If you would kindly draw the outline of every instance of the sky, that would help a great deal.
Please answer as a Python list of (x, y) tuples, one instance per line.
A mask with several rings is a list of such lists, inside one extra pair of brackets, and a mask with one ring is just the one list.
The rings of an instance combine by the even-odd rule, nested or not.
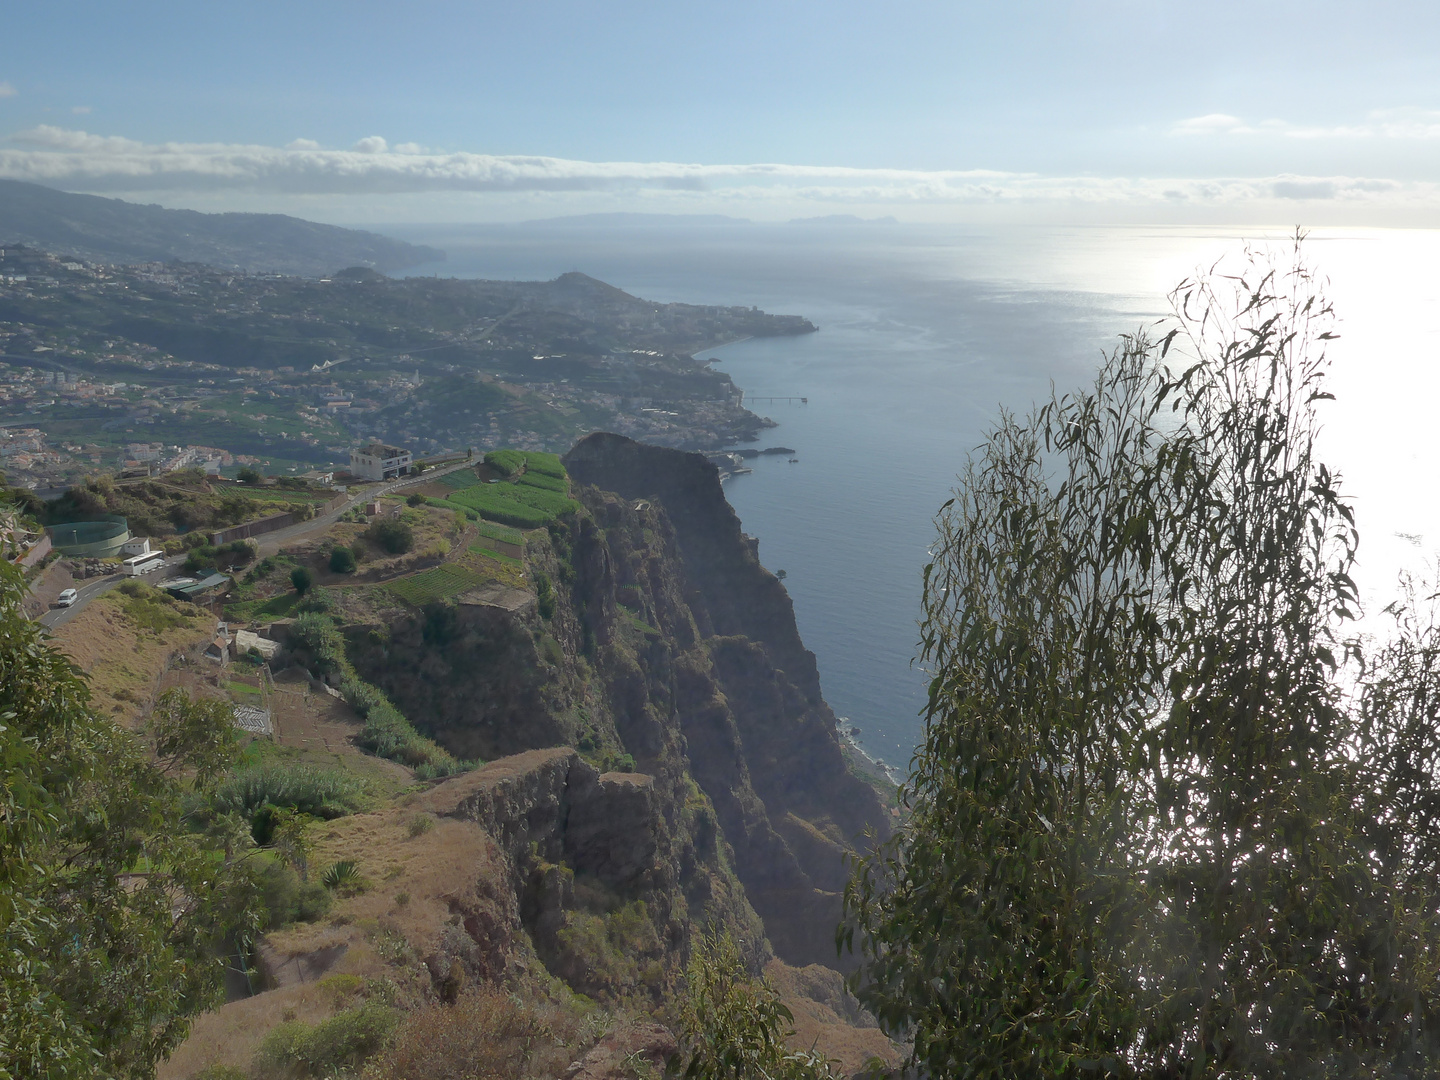
[(502, 221), (597, 211), (726, 214), (763, 221), (846, 213), (921, 221), (1209, 222), (1440, 226), (1440, 5), (1420, 2), (1033, 0), (982, 3), (828, 0), (708, 3), (551, 0), (472, 2), (101, 3), (55, 1), (6, 7), (0, 44), (0, 177), (195, 209), (276, 210), (327, 221)]

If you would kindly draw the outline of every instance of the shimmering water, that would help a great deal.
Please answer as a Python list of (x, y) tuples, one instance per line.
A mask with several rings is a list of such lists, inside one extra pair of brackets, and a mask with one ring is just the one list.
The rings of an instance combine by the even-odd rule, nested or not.
[[(897, 226), (656, 225), (642, 222), (599, 227), (582, 223), (385, 230), (448, 250), (443, 275), (539, 279), (578, 269), (651, 300), (754, 306), (809, 317), (821, 331), (801, 338), (750, 340), (707, 352), (750, 396), (807, 396), (807, 405), (755, 404), (780, 425), (758, 444), (794, 447), (798, 461), (763, 456), (726, 491), (769, 568), (784, 571), (804, 641), (817, 654), (824, 691), (835, 710), (861, 728), (867, 749), (903, 767), (919, 736), (925, 677), (914, 666), (921, 574), (937, 511), (964, 459), (1002, 407), (1023, 412), (1053, 384), (1063, 388), (1084, 383), (1117, 335), (1165, 314), (1167, 291), (1188, 274), (1251, 241), (1282, 243), (1285, 232), (1142, 228), (928, 228)], [(1440, 234), (1429, 230), (1318, 230), (1309, 241), (1310, 261), (1330, 276), (1343, 336), (1332, 350), (1337, 401), (1328, 416), (1327, 449), (1356, 499), (1362, 529), (1363, 587), (1378, 608), (1401, 565), (1420, 563), (1440, 542), (1435, 411), (1440, 373)]]

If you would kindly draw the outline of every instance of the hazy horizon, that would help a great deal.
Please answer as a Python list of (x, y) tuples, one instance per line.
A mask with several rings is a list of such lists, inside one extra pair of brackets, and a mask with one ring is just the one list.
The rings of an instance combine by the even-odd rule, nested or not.
[(919, 223), (1149, 224), (1434, 227), (1440, 224), (1440, 10), (1413, 3), (1342, 4), (1224, 3), (1213, 5), (1035, 2), (992, 8), (915, 2), (880, 10), (858, 3), (663, 7), (564, 0), (541, 8), (427, 3), (396, 9), (375, 3), (176, 10), (159, 4), (34, 6), (7, 15), (10, 55), (0, 62), (0, 176), (194, 210), (271, 210), (327, 222), (476, 223), (612, 212), (724, 214), (767, 222), (845, 213)]

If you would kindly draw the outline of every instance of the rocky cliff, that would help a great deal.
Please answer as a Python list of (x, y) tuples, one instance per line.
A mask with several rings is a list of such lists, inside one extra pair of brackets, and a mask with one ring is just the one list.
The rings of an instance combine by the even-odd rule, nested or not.
[[(762, 567), (723, 495), (715, 468), (698, 455), (641, 445), (614, 435), (593, 435), (564, 458), (583, 508), (532, 543), (527, 558), (536, 591), (551, 601), (512, 612), (478, 602), (438, 605), (396, 626), (350, 628), (350, 654), (364, 677), (381, 686), (411, 720), (455, 753), (489, 760), (539, 749), (552, 752), (524, 769), (524, 793), (481, 769), (473, 791), (444, 812), (483, 822), (509, 854), (525, 922), (552, 971), (581, 979), (597, 953), (627, 952), (653, 976), (686, 950), (690, 929), (709, 921), (727, 925), (758, 960), (768, 952), (759, 930), (780, 957), (794, 964), (837, 964), (834, 940), (847, 852), (888, 831), (889, 816), (872, 789), (848, 770), (812, 656), (802, 645), (784, 587)], [(599, 963), (603, 979), (625, 979), (613, 955)]]

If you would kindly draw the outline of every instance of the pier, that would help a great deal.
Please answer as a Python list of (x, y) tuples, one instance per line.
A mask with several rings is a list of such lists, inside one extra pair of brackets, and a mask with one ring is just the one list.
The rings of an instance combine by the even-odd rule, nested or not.
[(779, 402), (791, 404), (795, 403), (808, 404), (808, 397), (798, 396), (758, 396), (742, 395), (741, 404), (765, 402), (766, 403), (775, 403)]

